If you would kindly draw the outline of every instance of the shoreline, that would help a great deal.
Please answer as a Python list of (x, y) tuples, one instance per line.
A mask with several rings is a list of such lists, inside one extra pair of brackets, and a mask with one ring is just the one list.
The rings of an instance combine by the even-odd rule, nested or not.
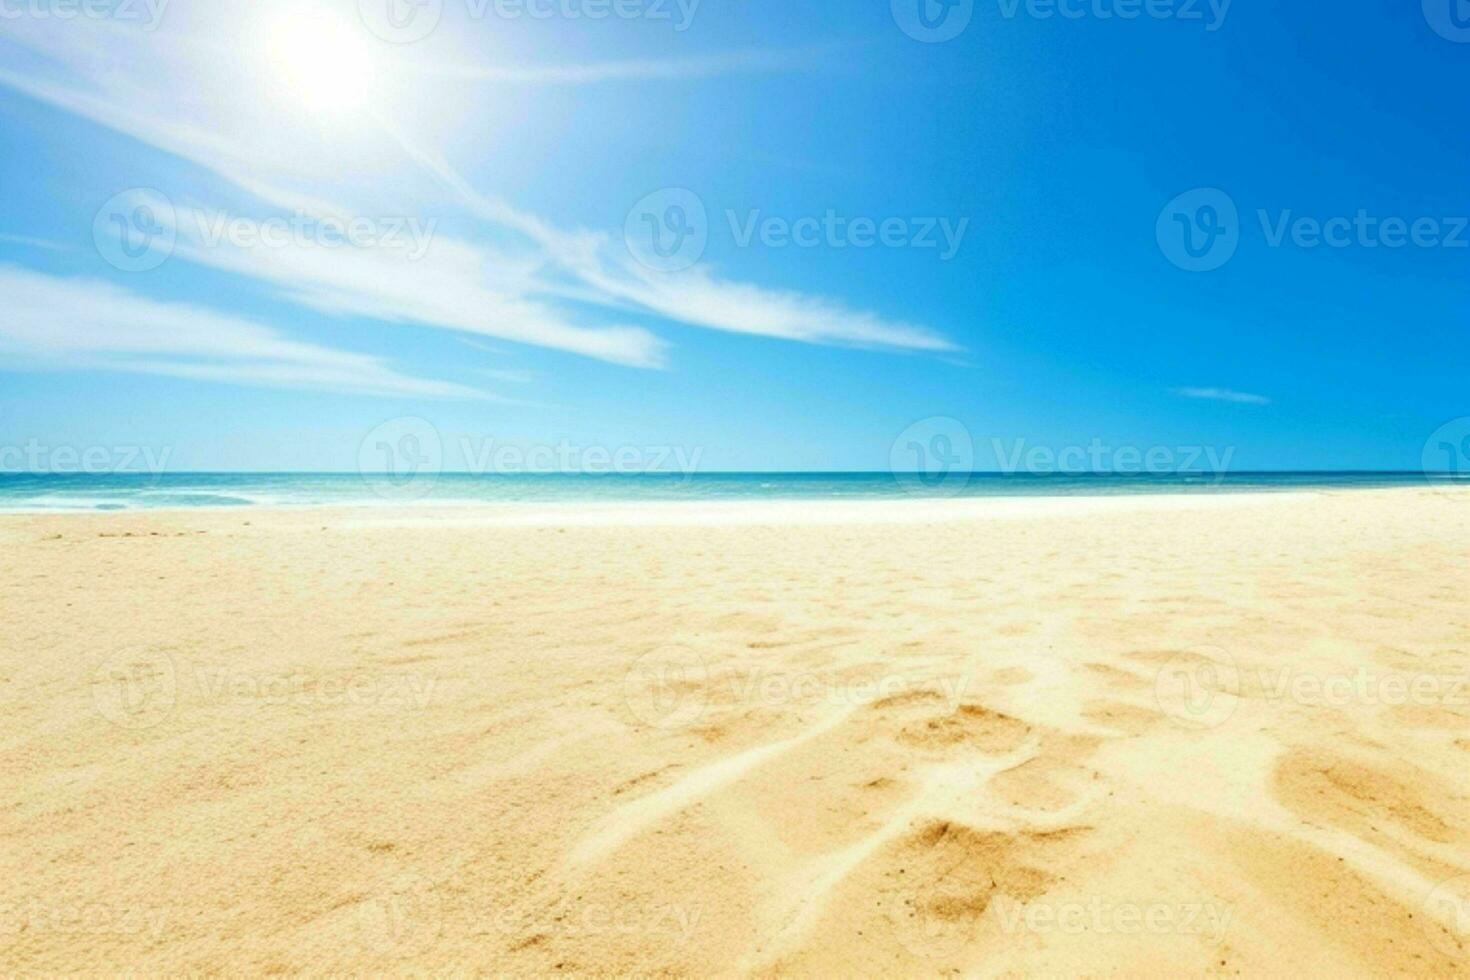
[(819, 524), (925, 524), (1004, 518), (1085, 516), (1140, 511), (1259, 505), (1267, 501), (1298, 500), (1303, 498), (1397, 494), (1447, 496), (1462, 494), (1470, 501), (1470, 485), (1428, 485), (1417, 487), (1338, 487), (1121, 493), (950, 497), (832, 498), (783, 498), (728, 500), (620, 500), (540, 502), (524, 501), (414, 501), (397, 504), (384, 502), (173, 506), (75, 510), (48, 508), (0, 510), (0, 523), (27, 520), (106, 520), (149, 517), (172, 518), (187, 516), (328, 517), (342, 525), (444, 525), (497, 526), (552, 525), (581, 526)]

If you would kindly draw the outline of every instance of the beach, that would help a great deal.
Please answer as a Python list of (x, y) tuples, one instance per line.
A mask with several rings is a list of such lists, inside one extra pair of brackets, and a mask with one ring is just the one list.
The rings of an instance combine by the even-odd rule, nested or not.
[(0, 712), (0, 970), (236, 973), (384, 971), (696, 975), (1173, 974), (1470, 975), (1470, 489), (1413, 489), (1005, 500), (206, 509), (0, 516), (0, 577), (5, 590)]

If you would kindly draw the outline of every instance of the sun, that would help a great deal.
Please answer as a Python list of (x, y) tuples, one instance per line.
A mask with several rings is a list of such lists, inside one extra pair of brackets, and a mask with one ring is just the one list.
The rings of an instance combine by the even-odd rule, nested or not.
[(376, 72), (373, 48), (361, 30), (354, 30), (354, 24), (325, 10), (300, 10), (276, 19), (264, 36), (267, 69), (281, 96), (317, 114), (343, 114), (364, 108), (370, 97)]

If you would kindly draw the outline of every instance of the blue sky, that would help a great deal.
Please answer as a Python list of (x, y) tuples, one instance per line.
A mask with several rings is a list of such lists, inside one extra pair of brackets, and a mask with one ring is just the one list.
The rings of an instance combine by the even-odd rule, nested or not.
[(712, 0), (441, 0), (389, 22), (383, 1), (114, 0), (78, 13), (80, 0), (0, 2), (0, 297), (0, 445), (168, 446), (172, 469), (353, 469), (368, 433), (395, 417), (427, 418), (445, 437), (448, 468), (462, 436), (508, 443), (697, 448), (704, 469), (885, 469), (900, 433), (935, 416), (957, 420), (973, 441), (975, 468), (995, 468), (997, 446), (1231, 447), (1234, 468), (1418, 468), (1430, 433), (1469, 412), (1469, 133), (1463, 123), (1470, 3), (1367, 1), (1327, 12), (1314, 4), (1182, 1), (841, 0), (775, 5)]

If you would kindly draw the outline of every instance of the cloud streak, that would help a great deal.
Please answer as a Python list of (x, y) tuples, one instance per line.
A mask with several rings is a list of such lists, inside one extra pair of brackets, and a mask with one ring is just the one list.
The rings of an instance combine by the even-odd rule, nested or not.
[(1193, 399), (1221, 401), (1226, 402), (1262, 406), (1272, 404), (1272, 398), (1225, 388), (1203, 387), (1182, 387), (1173, 389), (1174, 393), (1180, 396)]
[(475, 389), (453, 383), (409, 377), (394, 370), (378, 358), (293, 340), (262, 324), (192, 304), (157, 302), (98, 279), (56, 277), (0, 264), (0, 293), (7, 301), (0, 313), (0, 348), (15, 360), (37, 368), (107, 370), (191, 378), (244, 385), (320, 389), (367, 395), (465, 399), (490, 397)]
[(526, 85), (580, 85), (622, 81), (692, 80), (734, 75), (778, 74), (808, 69), (822, 57), (835, 49), (833, 45), (787, 49), (748, 49), (709, 55), (698, 55), (675, 58), (638, 59), (555, 65), (427, 64), (417, 69), (425, 74), (465, 81)]
[[(850, 306), (838, 298), (727, 280), (707, 265), (669, 275), (650, 272), (632, 259), (619, 236), (604, 231), (560, 227), (475, 188), (429, 141), (410, 136), (392, 119), (391, 98), (359, 117), (362, 139), (376, 131), (374, 153), (398, 152), (478, 224), (477, 235), (435, 235), (422, 257), (380, 247), (321, 248), (297, 242), (268, 247), (223, 243), (200, 233), (213, 207), (176, 201), (178, 242), (173, 258), (236, 276), (319, 315), (368, 319), (555, 350), (634, 368), (666, 367), (669, 347), (642, 320), (811, 344), (930, 353), (953, 353), (955, 345), (925, 326)], [(0, 60), (0, 84), (204, 168), (251, 197), (251, 212), (265, 206), (348, 220), (364, 215), (407, 215), (417, 195), (392, 181), (354, 183), (341, 177), (336, 141), (312, 119), (261, 104), (263, 86), (244, 41), (227, 49), (199, 30), (170, 31), (173, 18), (158, 32), (119, 31), (112, 25), (26, 21), (15, 38), (51, 63), (44, 73)], [(824, 48), (737, 51), (679, 58), (546, 66), (496, 66), (383, 62), (388, 70), (454, 82), (537, 84), (591, 84), (630, 80), (678, 80), (801, 69), (819, 60)], [(222, 2), (246, 26), (259, 6)], [(176, 98), (185, 83), (195, 97)]]

